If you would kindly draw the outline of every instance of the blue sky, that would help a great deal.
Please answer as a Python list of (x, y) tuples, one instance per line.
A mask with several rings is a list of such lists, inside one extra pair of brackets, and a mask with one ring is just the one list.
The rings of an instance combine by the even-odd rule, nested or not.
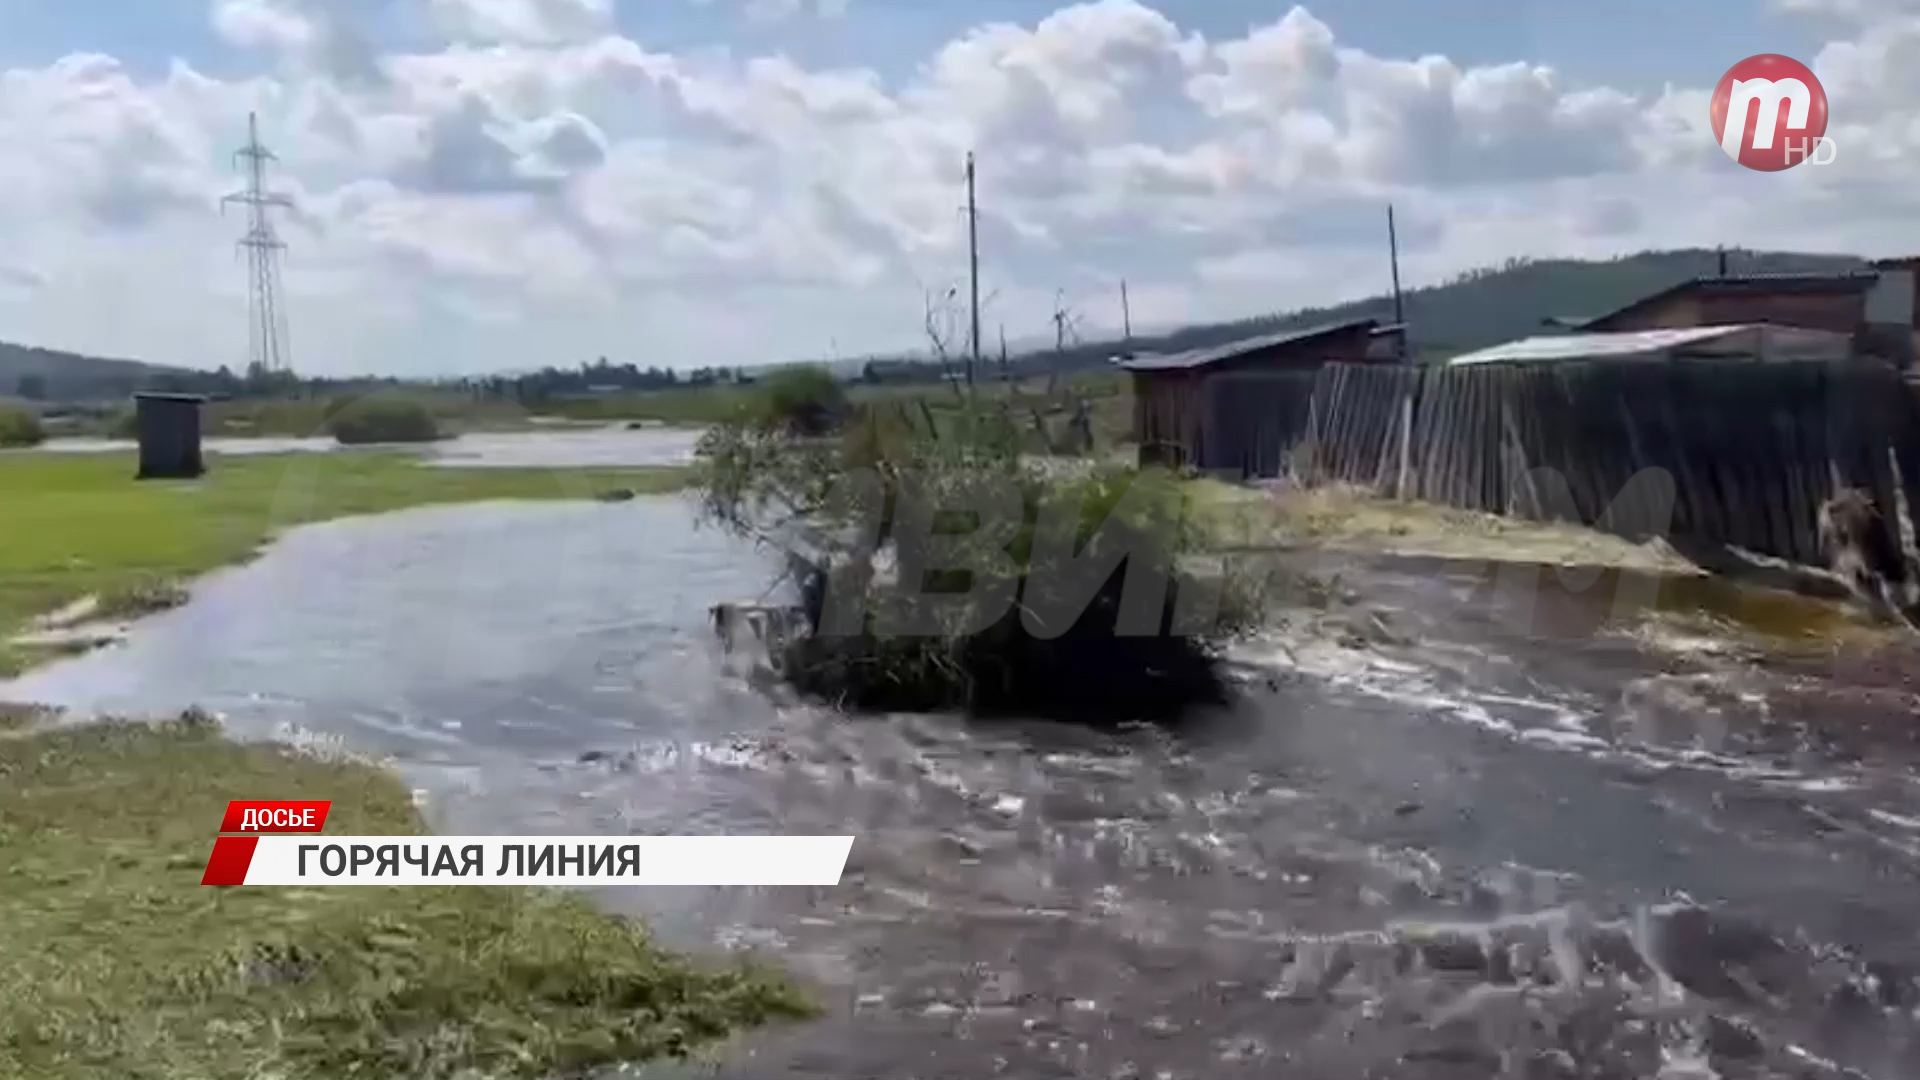
[[(1314, 7), (1347, 44), (1378, 55), (1401, 56), (1439, 53), (1467, 65), (1526, 60), (1549, 63), (1580, 82), (1656, 88), (1666, 81), (1707, 82), (1736, 60), (1761, 51), (1809, 57), (1821, 42), (1818, 22), (1743, 0), (1612, 0), (1603, 4), (1556, 3), (1545, 0), (1344, 0)], [(897, 79), (943, 42), (975, 25), (996, 20), (1030, 24), (1060, 6), (1043, 0), (982, 0), (945, 6), (917, 0), (858, 0), (854, 19), (766, 21), (749, 17), (725, 3), (700, 4), (681, 0), (628, 1), (618, 10), (619, 27), (637, 40), (669, 51), (722, 46), (744, 53), (783, 52), (811, 65), (871, 66)], [(0, 59), (13, 64), (42, 63), (70, 52), (103, 51), (145, 71), (160, 71), (175, 56), (216, 71), (244, 65), (211, 32), (205, 0), (8, 0), (0, 10)], [(1168, 0), (1155, 6), (1183, 27), (1216, 38), (1233, 37), (1283, 14), (1291, 4), (1248, 0)], [(334, 0), (333, 7), (364, 14), (381, 39), (404, 43), (405, 19), (388, 0)]]
[[(926, 340), (924, 296), (965, 274), (958, 165), (969, 148), (981, 151), (989, 335), (1044, 336), (1061, 292), (1096, 331), (1117, 323), (1117, 281), (1128, 279), (1138, 325), (1165, 325), (1338, 302), (1384, 286), (1380, 225), (1387, 201), (1398, 206), (1412, 285), (1520, 256), (1604, 256), (1652, 247), (1725, 244), (1898, 254), (1920, 249), (1920, 198), (1886, 180), (1920, 163), (1909, 118), (1920, 101), (1920, 15), (1913, 0), (1624, 0), (1593, 6), (1514, 0), (1350, 0), (1308, 8), (1243, 0), (988, 0), (956, 6), (889, 0), (784, 0), (799, 11), (768, 19), (762, 0), (0, 0), (0, 340), (209, 365), (243, 360), (244, 290), (232, 257), (235, 221), (217, 211), (250, 110), (284, 160), (276, 182), (299, 198), (286, 269), (298, 364), (316, 370), (456, 373), (612, 356), (684, 365), (763, 362), (919, 347)], [(1744, 174), (1721, 155), (1706, 129), (1706, 92), (1733, 61), (1768, 50), (1807, 59), (1827, 83), (1844, 160), (1825, 171)]]
[[(1666, 80), (1696, 81), (1756, 52), (1808, 53), (1819, 41), (1804, 20), (1757, 8), (1746, 0), (1611, 0), (1605, 3), (1569, 3), (1546, 0), (1341, 0), (1309, 6), (1335, 29), (1343, 43), (1380, 55), (1411, 57), (1434, 52), (1469, 65), (1525, 60), (1550, 63), (1582, 81), (1657, 87)], [(997, 0), (946, 7), (907, 0), (875, 0), (860, 7), (874, 21), (854, 36), (816, 23), (802, 50), (825, 59), (863, 64), (888, 53), (888, 41), (903, 42), (906, 55), (920, 55), (967, 26), (991, 20), (1033, 21), (1058, 5), (1032, 0)], [(1183, 0), (1155, 5), (1183, 27), (1217, 39), (1238, 36), (1283, 14), (1292, 4), (1249, 0)], [(670, 25), (682, 16), (662, 4), (644, 22)]]

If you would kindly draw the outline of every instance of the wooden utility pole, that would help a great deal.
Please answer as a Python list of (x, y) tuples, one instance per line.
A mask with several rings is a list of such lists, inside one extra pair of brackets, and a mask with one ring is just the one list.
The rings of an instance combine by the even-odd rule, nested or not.
[(1130, 344), (1131, 338), (1131, 331), (1130, 308), (1127, 281), (1123, 278), (1120, 282), (1120, 296), (1123, 319), (1123, 343)]
[[(1398, 359), (1404, 364), (1408, 359), (1407, 334), (1398, 262), (1397, 233), (1393, 207), (1390, 202), (1387, 209), (1394, 316), (1396, 326)], [(1410, 496), (1410, 449), (1414, 404), (1413, 392), (1409, 392), (1402, 397), (1398, 427), (1398, 457), (1395, 490), (1396, 497), (1403, 500)]]
[(1403, 300), (1398, 263), (1397, 246), (1397, 236), (1393, 205), (1389, 204), (1387, 211), (1387, 219), (1389, 234), (1391, 277), (1395, 324), (1404, 325), (1404, 315)]
[(975, 382), (975, 373), (981, 359), (981, 342), (977, 214), (974, 154), (969, 152), (966, 159), (967, 212), (969, 233), (970, 293), (971, 322), (970, 347), (967, 371), (967, 381), (970, 387)]

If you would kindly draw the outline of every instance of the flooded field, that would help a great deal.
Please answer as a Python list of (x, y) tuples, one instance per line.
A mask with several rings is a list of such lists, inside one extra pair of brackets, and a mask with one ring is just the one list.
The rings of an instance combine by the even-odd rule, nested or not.
[[(210, 437), (203, 444), (209, 455), (243, 455), (385, 451), (402, 450), (421, 453), (429, 462), (450, 466), (477, 467), (637, 467), (689, 464), (701, 432), (696, 429), (652, 427), (633, 429), (620, 425), (588, 428), (553, 428), (535, 431), (467, 434), (437, 443), (344, 448), (331, 437)], [(132, 453), (136, 444), (126, 440), (74, 438), (51, 440), (31, 452), (80, 453)]]
[[(215, 437), (204, 439), (203, 448), (209, 454), (241, 455), (328, 452), (341, 449), (340, 443), (329, 437)], [(132, 453), (138, 446), (133, 440), (86, 437), (54, 438), (30, 450), (6, 451), (14, 453), (44, 452), (59, 453)]]
[[(968, 725), (947, 717), (848, 718), (775, 702), (752, 689), (708, 638), (707, 604), (762, 594), (772, 575), (762, 555), (697, 528), (683, 501), (644, 498), (627, 504), (448, 508), (300, 529), (257, 563), (209, 578), (189, 606), (142, 623), (127, 644), (0, 684), (0, 696), (92, 711), (147, 712), (199, 704), (224, 714), (236, 734), (324, 740), (391, 757), (426, 795), (435, 825), (456, 832), (851, 832), (858, 836), (845, 883), (836, 889), (611, 891), (605, 896), (686, 945), (761, 949), (820, 983), (833, 1009), (826, 1021), (764, 1037), (686, 1073), (738, 1077), (1456, 1078), (1675, 1080), (1920, 1076), (1920, 788), (1901, 744), (1822, 738), (1835, 672), (1827, 661), (1763, 662), (1707, 632), (1716, 619), (1831, 636), (1830, 609), (1666, 579), (1524, 577), (1435, 561), (1323, 559), (1307, 568), (1337, 583), (1285, 630), (1234, 650), (1243, 700), (1178, 730), (1102, 734), (1041, 724)], [(1883, 679), (1870, 708), (1881, 732), (1898, 728), (1904, 691)]]

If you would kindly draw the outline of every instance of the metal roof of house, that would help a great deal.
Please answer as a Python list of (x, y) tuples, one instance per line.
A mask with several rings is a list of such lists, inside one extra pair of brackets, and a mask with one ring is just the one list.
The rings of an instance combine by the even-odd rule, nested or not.
[(1833, 332), (1760, 323), (1751, 323), (1629, 332), (1534, 336), (1455, 357), (1448, 361), (1449, 367), (1502, 362), (1544, 362), (1587, 359), (1618, 359), (1656, 356), (1678, 350), (1729, 355), (1749, 355), (1764, 359), (1773, 356), (1822, 359), (1847, 355), (1851, 347), (1851, 336)]
[(1117, 366), (1130, 371), (1157, 371), (1201, 368), (1272, 348), (1305, 342), (1318, 338), (1361, 329), (1378, 332), (1377, 319), (1365, 318), (1277, 332), (1169, 354), (1143, 353), (1116, 359)]

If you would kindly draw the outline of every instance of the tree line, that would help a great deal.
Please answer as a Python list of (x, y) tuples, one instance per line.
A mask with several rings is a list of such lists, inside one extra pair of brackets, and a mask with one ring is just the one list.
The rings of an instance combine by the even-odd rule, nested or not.
[(685, 371), (653, 366), (642, 368), (632, 363), (613, 363), (602, 357), (574, 368), (544, 367), (532, 373), (484, 377), (462, 381), (477, 391), (531, 405), (553, 400), (610, 393), (657, 391), (749, 383), (753, 381), (746, 369), (708, 366)]
[(685, 371), (626, 363), (616, 364), (603, 357), (573, 368), (546, 367), (530, 373), (440, 380), (407, 380), (391, 377), (326, 378), (271, 371), (256, 364), (238, 374), (225, 365), (211, 371), (154, 368), (142, 373), (96, 377), (77, 387), (70, 380), (55, 384), (44, 371), (32, 371), (16, 376), (12, 394), (33, 403), (122, 398), (138, 391), (202, 395), (217, 400), (254, 400), (296, 397), (318, 398), (406, 385), (428, 387), (504, 398), (528, 405), (573, 397), (740, 384), (754, 381), (744, 368), (709, 367)]

